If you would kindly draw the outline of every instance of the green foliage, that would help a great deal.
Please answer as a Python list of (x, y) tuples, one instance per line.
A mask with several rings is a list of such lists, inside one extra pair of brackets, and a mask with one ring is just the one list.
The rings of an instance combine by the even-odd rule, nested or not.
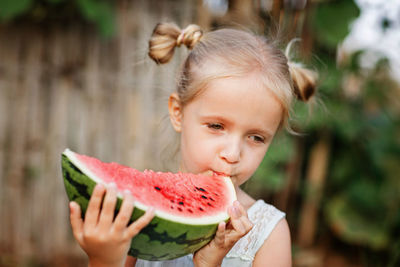
[(335, 49), (338, 43), (345, 38), (349, 31), (349, 26), (350, 22), (354, 20), (359, 14), (359, 10), (353, 1), (345, 0), (338, 0), (334, 1), (331, 1), (327, 3), (323, 3), (319, 5), (315, 13), (315, 17), (313, 22), (314, 30), (316, 33), (316, 38), (323, 44), (328, 48)]
[(33, 1), (31, 0), (4, 0), (0, 1), (0, 19), (4, 21), (8, 21), (17, 16), (29, 10), (33, 3)]
[(98, 27), (100, 31), (104, 36), (108, 36), (112, 35), (115, 26), (114, 23), (114, 16), (112, 7), (109, 3), (105, 1), (91, 0), (76, 0), (76, 4), (80, 11), (83, 16), (88, 20), (95, 23)]
[[(356, 245), (365, 251), (366, 261), (372, 260), (378, 266), (393, 266), (400, 261), (399, 247), (400, 225), (400, 180), (397, 176), (400, 172), (400, 109), (390, 100), (399, 96), (399, 85), (392, 82), (389, 77), (385, 60), (379, 63), (376, 68), (366, 73), (359, 64), (363, 51), (356, 52), (346, 61), (338, 66), (335, 55), (337, 46), (348, 33), (350, 24), (360, 12), (352, 1), (344, 0), (319, 2), (315, 7), (313, 19), (310, 23), (315, 32), (315, 42), (312, 52), (319, 61), (313, 64), (320, 74), (317, 98), (318, 102), (311, 108), (303, 103), (296, 103), (294, 110), (295, 119), (293, 123), (294, 127), (305, 133), (304, 139), (307, 146), (303, 155), (307, 156), (316, 139), (329, 132), (331, 150), (328, 174), (325, 184), (321, 210), (323, 221), (339, 239), (349, 244)], [(285, 171), (288, 165), (293, 159), (294, 144), (289, 142), (282, 146), (279, 141), (271, 146), (270, 151), (255, 177), (271, 192), (279, 191), (285, 184)], [(307, 159), (303, 164), (308, 164)]]
[[(279, 133), (274, 139), (269, 148), (267, 153), (259, 167), (256, 172), (252, 178), (251, 183), (247, 186), (251, 187), (252, 184), (257, 186), (257, 191), (270, 192), (277, 192), (283, 188), (285, 184), (286, 180), (285, 169), (287, 164), (287, 160), (293, 156), (294, 152), (294, 140), (287, 134), (283, 133)], [(248, 190), (250, 189), (246, 188)]]
[(79, 16), (84, 20), (94, 24), (97, 28), (103, 37), (111, 37), (115, 31), (115, 13), (112, 1), (102, 0), (2, 0), (0, 3), (0, 22), (10, 22), (14, 20), (25, 18), (30, 18), (44, 20), (56, 17), (63, 19), (69, 19), (73, 16)]

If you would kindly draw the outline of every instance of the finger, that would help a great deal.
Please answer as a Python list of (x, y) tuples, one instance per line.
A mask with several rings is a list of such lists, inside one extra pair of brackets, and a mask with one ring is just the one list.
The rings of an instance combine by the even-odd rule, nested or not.
[(248, 215), (246, 209), (241, 205), (239, 201), (235, 201), (234, 204), (235, 207), (237, 207), (241, 215), (240, 219), (245, 227), (246, 233), (252, 229), (253, 225), (253, 224), (248, 217)]
[(132, 215), (132, 212), (134, 208), (134, 203), (133, 196), (129, 193), (125, 193), (123, 202), (121, 206), (121, 208), (115, 220), (114, 225), (114, 229), (117, 231), (124, 229), (127, 225)]
[(233, 202), (233, 206), (237, 208), (240, 215), (248, 217), (247, 215), (247, 211), (246, 210), (243, 206), (244, 205), (241, 205), (239, 201), (238, 202), (237, 200)]
[(117, 189), (116, 185), (112, 183), (108, 186), (107, 190), (106, 195), (104, 198), (101, 212), (99, 222), (98, 221), (99, 227), (110, 227), (113, 221), (114, 217), (114, 213), (117, 200)]
[(95, 227), (97, 223), (99, 216), (101, 205), (105, 191), (105, 189), (103, 185), (99, 184), (97, 184), (94, 189), (88, 205), (88, 207), (85, 216), (85, 227)]
[(77, 203), (72, 201), (72, 202), (69, 203), (70, 213), (70, 221), (72, 228), (73, 234), (75, 238), (79, 243), (81, 240), (83, 229), (83, 221), (81, 217), (81, 211), (80, 207)]
[(216, 234), (214, 238), (215, 244), (220, 247), (224, 247), (225, 243), (225, 237), (226, 223), (224, 222), (220, 222), (218, 226)]
[(149, 208), (143, 216), (142, 216), (129, 226), (126, 233), (128, 238), (131, 238), (138, 234), (144, 227), (148, 225), (153, 218), (154, 216), (154, 210), (153, 208)]
[(246, 229), (241, 219), (242, 217), (242, 216), (238, 208), (234, 206), (230, 206), (228, 210), (229, 214), (231, 217), (231, 221), (230, 221), (234, 231), (239, 235), (237, 236), (242, 236), (245, 234), (246, 230)]

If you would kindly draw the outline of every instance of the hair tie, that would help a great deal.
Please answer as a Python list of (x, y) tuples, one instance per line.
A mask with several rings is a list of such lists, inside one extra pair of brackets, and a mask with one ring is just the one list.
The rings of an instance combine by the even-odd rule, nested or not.
[(177, 39), (176, 44), (178, 47), (181, 45), (184, 38), (185, 30), (181, 30), (181, 32)]
[(192, 49), (196, 43), (197, 44), (199, 42), (203, 34), (202, 30), (199, 26), (194, 24), (189, 24), (186, 28), (182, 30), (177, 38), (176, 42), (176, 46), (178, 46), (178, 47), (183, 43), (188, 49)]

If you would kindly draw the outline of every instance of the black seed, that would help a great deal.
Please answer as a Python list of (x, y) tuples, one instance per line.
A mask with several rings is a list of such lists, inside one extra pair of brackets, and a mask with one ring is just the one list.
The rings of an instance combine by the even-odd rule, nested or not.
[(212, 201), (216, 201), (211, 197), (208, 198)]
[(208, 199), (206, 196), (202, 195), (200, 196), (204, 199)]
[(198, 190), (204, 192), (206, 192), (206, 190), (202, 188), (198, 187), (195, 188)]
[(204, 209), (200, 207), (199, 208), (200, 211), (204, 211)]
[(181, 201), (177, 203), (180, 205), (184, 205), (185, 204)]
[(207, 205), (212, 207), (212, 205), (209, 201), (207, 204)]
[(180, 211), (182, 211), (182, 209), (180, 207), (176, 208)]
[(157, 186), (154, 187), (154, 188), (159, 191), (161, 190), (161, 188)]

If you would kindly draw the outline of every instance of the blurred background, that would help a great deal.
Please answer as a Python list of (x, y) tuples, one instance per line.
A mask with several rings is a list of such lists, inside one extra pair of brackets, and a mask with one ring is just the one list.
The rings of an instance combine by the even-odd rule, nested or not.
[(316, 97), (311, 105), (297, 103), (294, 108), (292, 124), (298, 135), (279, 133), (260, 168), (243, 188), (256, 198), (262, 198), (286, 212), (292, 235), (294, 266), (400, 266), (400, 1), (394, 0), (146, 0), (0, 0), (0, 266), (86, 266), (86, 256), (73, 239), (69, 224), (68, 204), (60, 172), (60, 154), (67, 147), (80, 153), (94, 156), (104, 161), (116, 161), (139, 169), (174, 170), (173, 146), (167, 116), (167, 95), (175, 89), (175, 73), (187, 51), (182, 47), (173, 61), (165, 66), (157, 66), (147, 58), (147, 43), (156, 22), (172, 21), (183, 27), (193, 22), (208, 30), (226, 26), (248, 29), (273, 39), (278, 37), (283, 48), (292, 39), (291, 57), (318, 71), (320, 78)]

